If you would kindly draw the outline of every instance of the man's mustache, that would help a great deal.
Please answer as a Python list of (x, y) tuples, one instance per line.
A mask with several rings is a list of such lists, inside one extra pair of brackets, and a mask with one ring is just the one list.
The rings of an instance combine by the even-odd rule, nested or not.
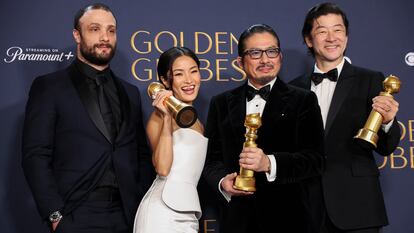
[(257, 69), (266, 68), (272, 68), (273, 70), (274, 66), (274, 65), (270, 63), (266, 63), (266, 64), (261, 65), (257, 67)]
[(95, 44), (94, 47), (97, 48), (106, 47), (104, 48), (109, 48), (113, 49), (113, 46), (110, 44), (106, 43), (102, 43), (100, 44)]

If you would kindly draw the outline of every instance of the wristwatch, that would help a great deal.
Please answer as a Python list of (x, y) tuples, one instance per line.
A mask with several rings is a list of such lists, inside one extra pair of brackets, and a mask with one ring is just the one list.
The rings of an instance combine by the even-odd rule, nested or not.
[(62, 215), (60, 212), (61, 211), (55, 211), (49, 215), (49, 219), (51, 223), (55, 223), (61, 220), (63, 216)]

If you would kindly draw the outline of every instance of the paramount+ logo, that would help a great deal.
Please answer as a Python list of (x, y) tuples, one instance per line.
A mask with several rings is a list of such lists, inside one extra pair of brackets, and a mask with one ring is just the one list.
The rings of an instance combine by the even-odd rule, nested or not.
[(17, 46), (12, 46), (7, 49), (5, 54), (5, 58), (2, 60), (6, 63), (11, 63), (19, 61), (23, 61), (50, 62), (61, 62), (66, 61), (71, 59), (74, 55), (72, 51), (66, 52), (62, 52), (58, 49), (54, 48), (24, 48)]

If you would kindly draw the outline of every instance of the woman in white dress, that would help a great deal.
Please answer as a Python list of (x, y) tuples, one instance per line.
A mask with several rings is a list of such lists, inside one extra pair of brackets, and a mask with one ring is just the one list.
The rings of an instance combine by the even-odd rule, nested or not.
[(153, 101), (154, 110), (149, 119), (147, 126), (147, 134), (153, 151), (152, 160), (157, 176), (149, 190), (141, 201), (135, 218), (134, 233), (169, 233), (173, 232), (182, 233), (197, 233), (199, 227), (198, 220), (201, 216), (201, 210), (196, 187), (204, 165), (207, 144), (207, 140), (203, 135), (203, 127), (199, 120), (189, 128), (179, 128), (173, 117), (164, 104), (165, 99), (172, 95), (183, 102), (191, 105), (197, 96), (200, 86), (200, 72), (199, 67), (200, 63), (193, 51), (184, 47), (175, 47), (166, 51), (160, 56), (157, 69), (160, 80), (168, 90), (158, 92)]

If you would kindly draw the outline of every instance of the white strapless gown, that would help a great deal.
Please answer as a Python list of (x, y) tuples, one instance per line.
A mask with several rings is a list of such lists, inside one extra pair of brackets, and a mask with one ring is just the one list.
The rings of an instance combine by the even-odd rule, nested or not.
[(137, 211), (134, 224), (134, 233), (197, 233), (199, 228), (198, 224), (198, 220), (201, 216), (201, 209), (198, 194), (196, 188), (204, 165), (207, 148), (208, 139), (199, 133), (191, 129), (185, 128), (181, 128), (173, 132), (173, 163), (168, 177), (157, 176), (152, 185), (142, 200)]

